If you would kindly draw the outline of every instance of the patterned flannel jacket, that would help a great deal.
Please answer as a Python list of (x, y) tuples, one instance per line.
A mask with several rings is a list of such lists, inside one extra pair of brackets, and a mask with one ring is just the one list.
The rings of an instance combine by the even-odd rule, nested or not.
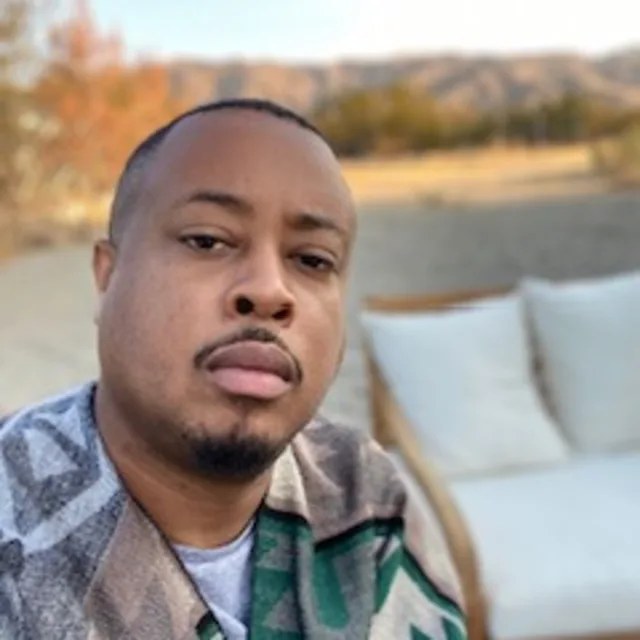
[[(220, 640), (225, 636), (162, 535), (125, 491), (100, 442), (93, 417), (93, 383), (14, 414), (0, 426), (0, 637), (4, 640), (121, 640), (125, 639)], [(466, 637), (458, 583), (438, 528), (425, 511), (416, 509), (390, 459), (374, 442), (355, 431), (318, 420), (305, 427), (275, 464), (271, 487), (257, 515), (257, 531), (253, 551), (250, 638), (255, 640), (336, 639), (412, 640)]]

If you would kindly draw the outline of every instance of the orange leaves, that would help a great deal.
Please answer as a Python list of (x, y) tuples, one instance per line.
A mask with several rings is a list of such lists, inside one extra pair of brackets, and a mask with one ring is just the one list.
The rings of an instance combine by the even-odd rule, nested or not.
[(43, 160), (51, 172), (64, 172), (74, 186), (99, 194), (111, 189), (130, 151), (143, 137), (185, 108), (172, 95), (168, 69), (159, 64), (149, 63), (132, 65), (125, 62), (123, 47), (119, 37), (101, 33), (94, 22), (86, 0), (76, 0), (74, 11), (64, 22), (54, 25), (50, 32), (48, 57), (36, 91), (39, 108), (56, 132), (45, 146)]

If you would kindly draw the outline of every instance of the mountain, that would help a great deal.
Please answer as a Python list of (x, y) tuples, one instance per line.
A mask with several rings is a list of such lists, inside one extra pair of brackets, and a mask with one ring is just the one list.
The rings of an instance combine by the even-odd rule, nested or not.
[(350, 89), (373, 87), (400, 81), (428, 90), (446, 104), (457, 107), (496, 108), (508, 105), (537, 103), (570, 91), (586, 94), (610, 104), (623, 107), (640, 106), (640, 48), (622, 50), (598, 58), (575, 54), (554, 54), (504, 57), (451, 55), (367, 61), (347, 61), (318, 65), (305, 65), (236, 61), (218, 63), (179, 61), (172, 62), (170, 66), (174, 91), (192, 104), (214, 99), (245, 96), (255, 96), (271, 98), (305, 113), (319, 103)]

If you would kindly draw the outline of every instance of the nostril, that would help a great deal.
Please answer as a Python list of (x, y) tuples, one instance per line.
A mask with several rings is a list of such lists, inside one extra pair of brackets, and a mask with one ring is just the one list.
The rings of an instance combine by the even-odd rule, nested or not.
[(254, 310), (254, 303), (250, 300), (244, 296), (240, 296), (236, 301), (235, 305), (238, 313), (242, 315), (246, 315), (250, 313)]
[(273, 318), (278, 321), (284, 320), (288, 318), (290, 314), (290, 308), (291, 307), (287, 306), (281, 309), (273, 315)]

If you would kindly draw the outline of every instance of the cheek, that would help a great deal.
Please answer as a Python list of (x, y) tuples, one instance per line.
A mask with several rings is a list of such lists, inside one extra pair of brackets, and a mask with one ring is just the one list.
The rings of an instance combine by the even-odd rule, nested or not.
[(176, 358), (191, 357), (194, 350), (200, 346), (197, 342), (198, 323), (203, 315), (203, 310), (199, 308), (207, 304), (202, 295), (197, 295), (181, 282), (176, 282), (167, 270), (155, 269), (141, 269), (114, 283), (114, 288), (105, 298), (105, 323), (104, 330), (112, 347), (124, 352), (131, 366), (135, 366), (134, 360), (144, 367), (170, 365)]
[(305, 345), (307, 367), (310, 367), (310, 372), (316, 371), (324, 377), (332, 375), (339, 362), (343, 349), (345, 337), (345, 321), (343, 303), (339, 296), (328, 296), (314, 302), (305, 304), (301, 307), (300, 328)]

